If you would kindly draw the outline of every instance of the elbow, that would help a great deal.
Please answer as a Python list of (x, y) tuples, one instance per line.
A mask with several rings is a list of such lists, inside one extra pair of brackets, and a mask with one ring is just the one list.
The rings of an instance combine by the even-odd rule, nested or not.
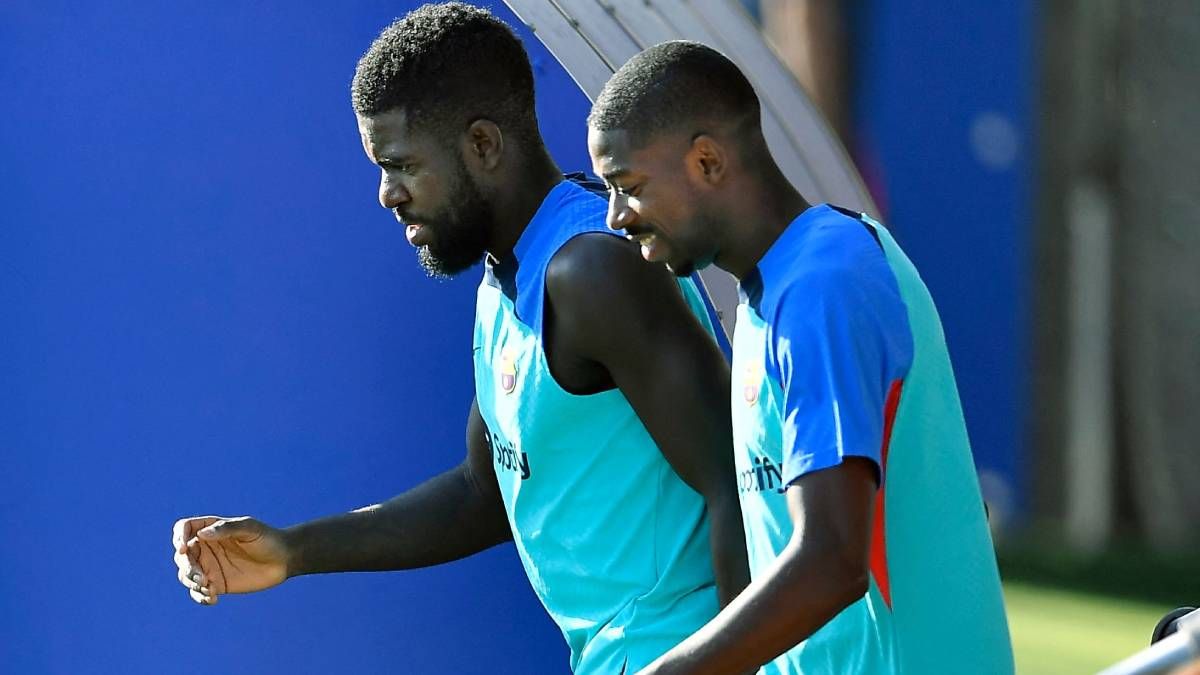
[(869, 592), (870, 572), (866, 557), (847, 555), (850, 551), (842, 550), (810, 551), (809, 565), (798, 565), (797, 568), (808, 567), (807, 573), (802, 576), (806, 582), (804, 586), (810, 589), (809, 580), (820, 579), (823, 592), (819, 603), (826, 608), (831, 618), (864, 597)]
[(865, 552), (848, 550), (856, 547), (843, 548), (838, 552), (842, 555), (835, 555), (827, 571), (828, 577), (834, 582), (830, 585), (835, 590), (833, 594), (839, 612), (865, 596), (869, 592), (870, 574), (868, 558)]
[(865, 596), (869, 590), (869, 571), (865, 568), (847, 569), (845, 577), (839, 585), (838, 604), (838, 611), (844, 609)]

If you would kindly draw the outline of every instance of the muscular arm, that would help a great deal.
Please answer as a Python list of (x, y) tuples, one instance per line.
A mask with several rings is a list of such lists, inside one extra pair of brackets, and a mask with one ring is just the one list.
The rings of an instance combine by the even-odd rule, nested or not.
[(460, 559), (512, 538), (495, 479), (485, 425), (474, 402), (467, 423), (467, 456), (462, 464), (388, 501), (349, 513), (315, 520), (285, 529), (284, 536), (291, 552), (287, 576), (329, 572), (397, 570), (427, 566)]
[(731, 601), (749, 581), (747, 557), (734, 473), (729, 398), (730, 378), (728, 365), (715, 343), (692, 314), (671, 275), (663, 267), (646, 264), (633, 244), (607, 234), (588, 234), (568, 242), (553, 258), (547, 272), (547, 299), (553, 315), (553, 349), (563, 349), (602, 366), (627, 399), (676, 473), (704, 498), (710, 518), (712, 559), (722, 606)]
[(839, 465), (803, 476), (787, 490), (787, 502), (794, 529), (791, 539), (771, 568), (704, 627), (641, 672), (656, 675), (683, 673), (692, 675), (740, 672), (759, 666), (800, 643), (868, 591), (869, 537), (877, 476), (873, 461), (852, 456)]

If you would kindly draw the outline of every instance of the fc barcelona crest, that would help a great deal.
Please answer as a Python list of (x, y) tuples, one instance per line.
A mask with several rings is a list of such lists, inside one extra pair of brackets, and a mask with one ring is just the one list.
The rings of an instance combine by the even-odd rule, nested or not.
[(501, 355), (499, 371), (499, 382), (501, 390), (506, 394), (510, 394), (515, 390), (517, 373), (516, 362), (516, 354), (514, 350), (506, 347), (502, 350)]

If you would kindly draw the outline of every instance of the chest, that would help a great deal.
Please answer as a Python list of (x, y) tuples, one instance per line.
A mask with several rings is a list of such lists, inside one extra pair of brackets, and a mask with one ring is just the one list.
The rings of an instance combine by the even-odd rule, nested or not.
[(769, 491), (781, 487), (782, 439), (782, 392), (770, 360), (768, 326), (751, 307), (744, 303), (738, 306), (737, 326), (733, 342), (733, 356), (731, 366), (731, 396), (730, 401), (733, 427), (735, 464), (738, 473), (739, 491), (743, 493)]

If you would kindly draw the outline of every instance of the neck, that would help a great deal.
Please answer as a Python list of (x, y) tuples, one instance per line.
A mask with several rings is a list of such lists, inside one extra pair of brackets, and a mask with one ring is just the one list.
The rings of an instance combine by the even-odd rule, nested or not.
[(510, 255), (520, 237), (548, 194), (563, 178), (560, 170), (548, 153), (542, 148), (522, 166), (516, 167), (509, 171), (492, 201), (496, 230), (488, 247), (488, 252), (497, 259), (502, 259)]
[(766, 178), (756, 177), (746, 181), (747, 185), (736, 186), (734, 193), (738, 195), (735, 217), (727, 220), (738, 224), (726, 229), (727, 240), (713, 262), (742, 281), (754, 270), (760, 260), (796, 217), (810, 206), (801, 194), (793, 187), (775, 166), (771, 172)]

